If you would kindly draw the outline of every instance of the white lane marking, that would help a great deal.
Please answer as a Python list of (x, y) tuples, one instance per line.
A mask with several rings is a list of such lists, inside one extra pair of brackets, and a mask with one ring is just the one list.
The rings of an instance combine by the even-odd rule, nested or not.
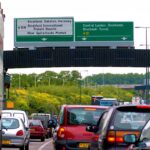
[(45, 147), (53, 141), (51, 140), (45, 143), (41, 146), (39, 146), (41, 147), (37, 149), (39, 150), (43, 150), (44, 146)]

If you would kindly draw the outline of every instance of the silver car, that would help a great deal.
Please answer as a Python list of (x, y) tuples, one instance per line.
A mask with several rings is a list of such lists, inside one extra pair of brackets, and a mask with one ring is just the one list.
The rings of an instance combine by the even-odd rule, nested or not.
[(16, 147), (21, 149), (19, 150), (29, 150), (29, 140), (31, 139), (29, 139), (27, 131), (25, 126), (21, 118), (11, 117), (2, 117), (1, 123), (2, 131), (2, 147)]

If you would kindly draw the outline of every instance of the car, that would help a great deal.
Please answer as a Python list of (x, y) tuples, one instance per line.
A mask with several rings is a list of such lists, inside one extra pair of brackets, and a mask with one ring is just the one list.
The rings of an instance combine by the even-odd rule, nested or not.
[[(54, 149), (57, 150), (67, 150), (74, 149), (79, 150), (81, 149), (88, 150), (90, 143), (95, 134), (93, 133), (88, 132), (85, 130), (87, 125), (92, 125), (90, 124), (96, 125), (98, 120), (101, 115), (108, 107), (103, 106), (89, 105), (63, 105), (61, 109), (60, 114), (59, 124), (56, 129), (56, 133), (54, 138)], [(56, 124), (52, 121), (51, 120), (49, 125), (54, 127), (53, 124)]]
[(98, 123), (96, 126), (87, 126), (86, 130), (89, 131), (93, 132), (99, 136), (97, 143), (97, 145), (95, 145), (92, 143), (91, 142), (90, 149), (91, 150), (114, 150), (112, 149), (119, 150), (126, 150), (126, 149), (128, 146), (124, 140), (124, 135), (129, 134), (135, 134), (137, 139), (139, 137), (142, 130), (142, 129), (150, 118), (150, 106), (148, 105), (123, 105), (119, 106), (116, 106), (109, 108), (109, 110), (102, 114)]
[(13, 117), (2, 117), (1, 121), (2, 133), (2, 147), (8, 147), (13, 148), (15, 147), (20, 149), (21, 150), (29, 150), (29, 143), (30, 139), (29, 139), (27, 131), (25, 126), (21, 118)]
[(41, 139), (41, 142), (45, 141), (46, 133), (46, 132), (42, 124), (41, 120), (37, 120), (31, 119), (33, 120), (29, 120), (30, 134), (30, 139)]
[(2, 110), (2, 117), (12, 117), (21, 118), (22, 119), (25, 126), (27, 137), (27, 139), (30, 139), (29, 124), (29, 120), (26, 112), (22, 110), (18, 110), (12, 109), (13, 110), (9, 109), (8, 110), (6, 109), (4, 110)]
[(32, 113), (31, 116), (32, 120), (33, 119), (41, 120), (43, 126), (46, 132), (46, 138), (52, 137), (52, 128), (48, 128), (48, 121), (52, 118), (51, 114), (45, 113)]
[(126, 134), (124, 137), (124, 141), (130, 146), (125, 150), (144, 150), (148, 149), (146, 150), (150, 149), (150, 131), (149, 133), (150, 129), (150, 119), (146, 124), (144, 128), (142, 130), (141, 134), (139, 138), (137, 138), (135, 134)]

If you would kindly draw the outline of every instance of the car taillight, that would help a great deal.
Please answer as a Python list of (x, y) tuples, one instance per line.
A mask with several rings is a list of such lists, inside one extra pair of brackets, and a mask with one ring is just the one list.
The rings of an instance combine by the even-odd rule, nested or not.
[(141, 109), (150, 109), (150, 105), (140, 105), (136, 106), (136, 108)]
[(107, 141), (110, 143), (114, 143), (115, 141), (115, 137), (107, 137)]
[(115, 143), (115, 142), (119, 143), (123, 143), (124, 141), (123, 137), (118, 136), (118, 134), (116, 137), (116, 132), (114, 131), (110, 131), (108, 132), (107, 141), (110, 143)]
[(61, 127), (60, 129), (59, 127), (58, 134), (59, 139), (60, 138), (64, 138), (65, 136), (65, 129)]
[(94, 141), (98, 141), (99, 137), (99, 135), (95, 135), (93, 139)]
[(23, 136), (24, 134), (23, 130), (19, 130), (16, 134), (16, 136)]
[(116, 137), (116, 142), (121, 143), (125, 142), (124, 141), (123, 137)]

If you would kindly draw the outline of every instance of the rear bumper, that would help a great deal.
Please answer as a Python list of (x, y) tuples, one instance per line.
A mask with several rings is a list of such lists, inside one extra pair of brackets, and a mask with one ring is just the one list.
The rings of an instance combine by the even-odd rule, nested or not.
[(64, 148), (67, 150), (89, 150), (89, 147), (85, 148), (81, 148), (79, 147), (79, 143), (86, 143), (90, 145), (90, 141), (80, 141), (66, 140), (57, 140), (54, 142), (54, 146), (55, 150), (62, 150)]
[[(2, 147), (21, 147), (26, 144), (25, 143), (25, 142), (23, 138), (14, 138), (12, 139), (3, 139), (2, 142)], [(5, 141), (10, 141), (10, 143), (6, 143), (4, 144)]]
[(45, 134), (43, 133), (31, 133), (30, 136), (31, 139), (38, 138), (45, 137)]
[[(30, 137), (29, 136), (25, 138), (26, 137), (16, 137), (6, 136), (2, 136), (2, 147), (19, 147), (17, 148), (24, 146), (24, 145), (28, 145), (30, 141)], [(8, 142), (9, 140), (9, 144)]]
[(129, 146), (110, 146), (108, 147), (109, 146), (105, 147), (101, 150), (127, 150), (127, 147)]

